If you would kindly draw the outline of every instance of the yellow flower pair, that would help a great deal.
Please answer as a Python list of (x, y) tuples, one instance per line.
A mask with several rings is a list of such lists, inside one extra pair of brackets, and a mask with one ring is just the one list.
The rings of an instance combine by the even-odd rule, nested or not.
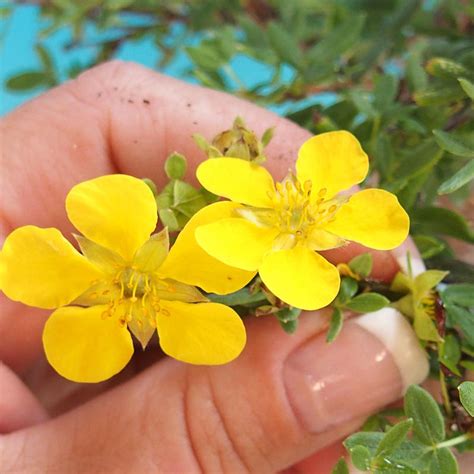
[(237, 158), (213, 158), (201, 164), (197, 171), (198, 179), (209, 191), (232, 200), (215, 203), (199, 211), (182, 230), (170, 251), (167, 230), (151, 235), (157, 224), (157, 207), (152, 191), (141, 180), (125, 175), (104, 176), (76, 185), (67, 196), (66, 209), (70, 220), (82, 235), (76, 237), (83, 256), (56, 230), (27, 226), (16, 229), (6, 240), (0, 255), (0, 289), (11, 299), (42, 308), (57, 308), (48, 320), (42, 335), (47, 359), (59, 373), (73, 381), (93, 382), (109, 378), (125, 366), (133, 354), (132, 333), (145, 348), (156, 329), (164, 352), (176, 359), (195, 364), (222, 364), (238, 356), (245, 344), (246, 336), (242, 321), (233, 310), (223, 305), (209, 302), (196, 287), (210, 293), (227, 294), (244, 287), (258, 271), (263, 282), (274, 294), (289, 304), (302, 309), (317, 309), (330, 303), (339, 290), (338, 270), (315, 251), (342, 246), (349, 239), (377, 249), (392, 249), (404, 240), (408, 231), (408, 217), (393, 195), (383, 190), (367, 189), (350, 196), (337, 194), (364, 180), (368, 170), (368, 159), (355, 138), (347, 132), (331, 132), (311, 138), (300, 148), (296, 174), (275, 185), (272, 176), (262, 167)]

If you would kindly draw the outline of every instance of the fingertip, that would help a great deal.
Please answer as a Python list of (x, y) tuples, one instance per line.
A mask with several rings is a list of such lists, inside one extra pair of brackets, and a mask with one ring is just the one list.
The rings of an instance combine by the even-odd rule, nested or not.
[(40, 403), (17, 375), (12, 372), (7, 366), (0, 362), (0, 385), (2, 388), (2, 395), (0, 399), (0, 433), (8, 433), (28, 427), (42, 422), (48, 419), (48, 415)]

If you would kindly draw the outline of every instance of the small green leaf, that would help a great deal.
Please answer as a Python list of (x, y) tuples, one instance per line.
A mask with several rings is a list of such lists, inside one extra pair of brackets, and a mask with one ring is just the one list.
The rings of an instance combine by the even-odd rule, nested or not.
[(255, 303), (262, 303), (268, 300), (262, 291), (250, 292), (249, 287), (245, 287), (235, 292), (225, 295), (209, 294), (208, 298), (213, 302), (224, 304), (228, 306), (249, 305)]
[(264, 147), (265, 147), (269, 144), (273, 137), (275, 129), (275, 127), (271, 127), (267, 129), (266, 129), (263, 134), (261, 138), (261, 142), (263, 146)]
[(35, 47), (37, 53), (39, 57), (45, 71), (49, 74), (53, 75), (54, 73), (54, 66), (52, 58), (50, 53), (49, 52), (42, 44), (38, 43)]
[(418, 338), (422, 340), (428, 341), (441, 342), (442, 340), (439, 334), (435, 324), (430, 315), (425, 312), (425, 310), (418, 308), (415, 309), (414, 323), (413, 327)]
[(328, 343), (332, 342), (336, 339), (340, 332), (342, 328), (343, 324), (343, 316), (342, 311), (338, 308), (334, 308), (332, 313), (329, 327), (326, 339)]
[(474, 313), (473, 313), (462, 307), (454, 304), (445, 304), (445, 308), (448, 316), (448, 320), (451, 325), (457, 326), (461, 329), (465, 339), (472, 345), (474, 345)]
[(447, 448), (443, 448), (439, 449), (436, 449), (430, 452), (428, 455), (431, 459), (429, 466), (429, 474), (458, 474), (459, 470), (457, 461), (453, 454), (451, 450)]
[(369, 253), (364, 253), (353, 258), (348, 264), (352, 271), (364, 278), (368, 277), (372, 271), (373, 261), (373, 256)]
[(474, 243), (474, 232), (470, 229), (466, 220), (460, 215), (450, 210), (439, 207), (426, 207), (418, 209), (414, 209), (410, 216), (413, 230), (418, 233), (429, 234), (435, 234), (448, 235), (469, 242)]
[(474, 417), (474, 382), (467, 381), (460, 384), (458, 388), (462, 405), (471, 416)]
[(398, 81), (396, 77), (392, 75), (384, 74), (386, 75), (378, 75), (375, 77), (374, 100), (374, 107), (378, 112), (383, 113), (389, 110), (395, 100), (398, 87)]
[(167, 175), (170, 179), (181, 179), (184, 177), (187, 167), (186, 158), (182, 155), (176, 152), (170, 155), (165, 162), (164, 168)]
[(331, 473), (332, 474), (349, 474), (349, 469), (347, 464), (344, 458), (340, 458), (339, 460), (333, 469)]
[(155, 197), (157, 196), (158, 192), (156, 185), (151, 179), (147, 178), (143, 178), (142, 180), (150, 189)]
[(470, 71), (465, 67), (461, 64), (450, 59), (437, 57), (429, 60), (426, 66), (426, 69), (428, 73), (434, 76), (442, 78), (450, 79), (465, 75), (469, 75)]
[(365, 313), (377, 311), (387, 306), (390, 302), (387, 298), (380, 294), (376, 293), (364, 293), (355, 297), (346, 303), (345, 307), (353, 311), (361, 313)]
[(352, 462), (356, 468), (366, 472), (370, 468), (371, 458), (371, 453), (365, 446), (359, 445), (354, 447), (350, 450), (351, 458)]
[(415, 177), (422, 173), (430, 170), (440, 159), (443, 153), (439, 148), (433, 139), (426, 139), (421, 143), (402, 155), (398, 160), (396, 172), (397, 179), (406, 179)]
[(438, 190), (438, 194), (449, 194), (457, 190), (469, 182), (474, 179), (474, 160), (470, 160), (467, 164), (458, 171), (450, 178), (442, 183)]
[(434, 87), (415, 92), (414, 97), (416, 104), (423, 107), (423, 106), (444, 105), (457, 100), (461, 100), (464, 96), (463, 89), (456, 83), (454, 84), (450, 84), (440, 87)]
[(347, 450), (351, 451), (355, 446), (362, 445), (368, 448), (372, 455), (375, 455), (377, 448), (384, 435), (383, 433), (379, 432), (359, 432), (349, 436), (343, 443)]
[(376, 451), (376, 457), (385, 457), (391, 455), (401, 444), (405, 439), (413, 424), (413, 419), (407, 419), (397, 424), (392, 427), (386, 432), (379, 445)]
[(447, 285), (445, 289), (441, 293), (442, 300), (446, 304), (456, 304), (467, 308), (474, 307), (474, 284), (464, 283), (457, 284), (453, 284)]
[(407, 416), (413, 419), (413, 431), (421, 442), (428, 445), (433, 445), (442, 442), (445, 438), (445, 431), (444, 420), (440, 410), (436, 402), (428, 392), (419, 386), (415, 385), (410, 385), (405, 396), (405, 401), (404, 405)]
[(440, 344), (439, 349), (439, 361), (452, 372), (457, 375), (462, 376), (457, 366), (461, 358), (461, 351), (458, 339), (452, 334), (445, 335), (444, 341)]
[(358, 289), (358, 284), (353, 278), (349, 277), (342, 277), (339, 292), (337, 298), (337, 302), (340, 304), (344, 304), (352, 298), (356, 293)]
[(446, 132), (442, 130), (436, 129), (432, 131), (438, 144), (442, 149), (454, 155), (464, 157), (474, 157), (474, 144), (472, 143), (472, 139), (467, 139), (466, 137), (462, 137), (453, 133)]
[(298, 324), (298, 319), (301, 313), (301, 310), (297, 308), (293, 308), (289, 307), (290, 308), (284, 308), (276, 312), (275, 314), (279, 321), (281, 326), (287, 333), (291, 334), (295, 332), (297, 328)]
[(38, 87), (47, 86), (49, 82), (47, 74), (41, 71), (28, 71), (16, 75), (11, 77), (7, 80), (5, 85), (7, 89), (14, 91), (24, 91), (33, 89)]
[(335, 28), (313, 47), (309, 50), (308, 55), (309, 60), (315, 66), (324, 65), (335, 59), (354, 45), (359, 37), (366, 19), (364, 14), (352, 15), (344, 21), (339, 24)]
[(459, 78), (458, 80), (461, 86), (465, 92), (471, 100), (474, 100), (474, 84), (466, 79), (464, 78)]
[(419, 234), (412, 237), (413, 238), (422, 258), (427, 259), (436, 255), (443, 251), (446, 247), (445, 243), (435, 237), (426, 235)]
[(427, 270), (416, 277), (414, 281), (414, 290), (415, 298), (418, 299), (422, 297), (430, 290), (436, 287), (450, 272), (438, 270)]
[(180, 226), (177, 218), (174, 212), (170, 209), (162, 209), (160, 210), (159, 211), (159, 216), (160, 220), (164, 226), (169, 227), (167, 228), (171, 231), (175, 231), (180, 229)]
[(304, 58), (298, 42), (293, 35), (280, 24), (274, 22), (270, 22), (267, 27), (268, 38), (270, 43), (274, 50), (281, 59), (297, 68), (301, 68)]

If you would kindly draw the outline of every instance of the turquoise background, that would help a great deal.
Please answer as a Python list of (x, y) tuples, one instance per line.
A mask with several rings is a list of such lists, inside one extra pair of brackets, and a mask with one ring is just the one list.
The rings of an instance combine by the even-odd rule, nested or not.
[[(0, 20), (0, 56), (1, 60), (0, 75), (0, 115), (7, 113), (27, 100), (41, 93), (42, 89), (25, 92), (12, 92), (5, 89), (4, 84), (6, 79), (21, 72), (40, 68), (40, 62), (34, 49), (41, 31), (48, 27), (48, 22), (40, 17), (38, 6), (20, 5), (13, 8), (13, 14), (7, 19)], [(51, 53), (61, 81), (67, 79), (65, 71), (73, 65), (80, 65), (83, 69), (91, 62), (95, 55), (96, 49), (93, 44), (102, 38), (106, 38), (115, 33), (113, 31), (99, 32), (90, 26), (86, 31), (86, 43), (91, 45), (66, 49), (72, 38), (70, 28), (64, 27), (40, 42)], [(115, 57), (119, 59), (134, 61), (155, 69), (160, 55), (151, 38), (146, 36), (138, 41), (124, 43)], [(272, 75), (273, 68), (242, 55), (236, 55), (231, 65), (248, 88), (264, 81)], [(194, 83), (185, 72), (192, 65), (186, 54), (180, 50), (172, 63), (160, 71)], [(318, 95), (296, 104), (292, 102), (273, 107), (276, 112), (284, 114), (290, 110), (297, 109), (313, 103), (328, 104), (335, 101), (335, 96), (331, 94)], [(286, 82), (292, 79), (294, 72), (290, 66), (283, 66), (282, 80)], [(180, 34), (180, 26), (170, 28), (170, 35)], [(192, 44), (199, 40), (197, 36), (186, 44)], [(130, 17), (126, 21), (135, 22), (140, 20)]]

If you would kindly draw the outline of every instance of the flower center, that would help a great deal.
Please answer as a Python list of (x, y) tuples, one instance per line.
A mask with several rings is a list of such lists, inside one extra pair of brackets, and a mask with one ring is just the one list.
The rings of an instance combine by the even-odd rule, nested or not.
[(273, 198), (274, 208), (276, 212), (276, 224), (281, 233), (293, 235), (296, 240), (307, 238), (309, 232), (315, 229), (323, 229), (326, 224), (334, 220), (336, 213), (342, 202), (342, 198), (326, 198), (327, 192), (327, 188), (322, 188), (316, 191), (317, 195), (316, 200), (313, 195), (312, 184), (309, 180), (302, 185), (292, 173), (282, 182), (276, 184), (276, 192)]
[(159, 305), (160, 299), (158, 295), (158, 286), (163, 282), (159, 282), (151, 275), (139, 271), (133, 267), (126, 267), (119, 270), (112, 280), (112, 285), (116, 290), (115, 294), (111, 299), (107, 309), (103, 314), (104, 318), (113, 316), (119, 306), (124, 306), (125, 311), (121, 311), (122, 315), (118, 322), (123, 325), (129, 323), (134, 319), (139, 326), (143, 325), (145, 322), (154, 327), (156, 324), (153, 312), (164, 312)]

